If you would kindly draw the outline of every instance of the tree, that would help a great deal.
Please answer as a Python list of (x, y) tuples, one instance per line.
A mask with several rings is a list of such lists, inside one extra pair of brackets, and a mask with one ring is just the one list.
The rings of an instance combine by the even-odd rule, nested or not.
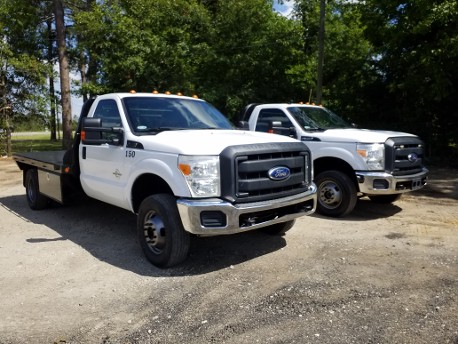
[(453, 0), (438, 0), (432, 1), (420, 0), (399, 4), (399, 1), (371, 0), (361, 6), (363, 13), (363, 23), (367, 26), (366, 35), (375, 47), (373, 65), (377, 69), (381, 85), (386, 98), (386, 103), (381, 114), (386, 122), (397, 123), (399, 127), (406, 128), (421, 135), (436, 152), (444, 154), (449, 144), (458, 142), (458, 133), (456, 124), (458, 120), (458, 111), (456, 106), (458, 78), (458, 4)]
[(94, 4), (91, 12), (79, 12), (75, 18), (75, 25), (78, 32), (83, 33), (82, 39), (79, 43), (81, 48), (91, 55), (93, 62), (97, 64), (97, 78), (92, 79), (92, 84), (83, 87), (90, 88), (96, 92), (117, 91), (124, 90), (151, 91), (155, 89), (186, 92), (191, 93), (195, 88), (193, 81), (196, 54), (205, 49), (202, 38), (207, 31), (205, 13), (202, 6), (193, 1), (169, 1), (136, 0), (132, 1)]
[(300, 27), (293, 21), (287, 19), (272, 11), (272, 2), (263, 0), (254, 0), (249, 2), (238, 0), (234, 1), (220, 1), (217, 6), (212, 7), (217, 9), (212, 15), (212, 33), (209, 37), (209, 44), (211, 51), (199, 70), (200, 82), (202, 94), (229, 115), (233, 116), (240, 111), (242, 107), (251, 102), (271, 102), (298, 99), (304, 99), (302, 86), (299, 82), (294, 84), (297, 71), (291, 67), (302, 60)]
[(70, 149), (72, 142), (72, 126), (71, 101), (70, 78), (69, 63), (67, 54), (66, 33), (64, 13), (63, 0), (53, 0), (53, 7), (55, 19), (58, 54), (59, 60), (59, 64), (61, 91), (62, 117), (63, 141), (63, 148)]
[(39, 14), (35, 3), (27, 0), (16, 0), (11, 2), (1, 2), (0, 7), (0, 103), (2, 107), (8, 106), (13, 122), (15, 117), (42, 113), (46, 109), (45, 87), (45, 77), (48, 69), (41, 59), (38, 49), (40, 38), (37, 28), (40, 22)]

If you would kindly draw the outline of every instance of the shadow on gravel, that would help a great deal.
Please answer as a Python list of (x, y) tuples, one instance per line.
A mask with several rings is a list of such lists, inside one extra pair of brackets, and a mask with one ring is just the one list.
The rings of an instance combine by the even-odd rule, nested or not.
[(160, 269), (150, 264), (144, 256), (138, 243), (136, 235), (136, 215), (127, 211), (89, 198), (82, 203), (67, 206), (53, 205), (47, 209), (39, 211), (33, 211), (28, 206), (24, 195), (0, 198), (0, 206), (21, 219), (25, 222), (36, 224), (41, 224), (56, 232), (56, 237), (36, 237), (30, 229), (30, 237), (26, 240), (33, 251), (33, 245), (39, 245), (44, 242), (64, 241), (69, 240), (82, 248), (101, 261), (140, 275), (160, 277), (175, 276), (198, 275), (230, 267), (280, 249), (287, 244), (283, 237), (269, 235), (256, 231), (233, 235), (203, 238), (193, 238), (189, 258), (181, 265), (175, 268), (167, 269)]
[[(439, 202), (442, 200), (458, 200), (458, 169), (448, 168), (439, 168), (435, 167), (430, 170), (427, 185), (422, 189), (406, 193), (401, 196), (401, 199), (411, 199), (417, 197), (426, 197), (431, 198)], [(402, 208), (395, 203), (389, 204), (381, 204), (370, 201), (367, 197), (359, 198), (355, 207), (350, 215), (342, 218), (336, 218), (326, 217), (316, 214), (312, 216), (329, 220), (342, 221), (364, 221), (390, 217), (402, 211)]]
[(449, 199), (458, 200), (458, 169), (448, 168), (432, 167), (429, 174), (428, 179), (427, 185), (423, 188), (412, 193), (412, 195), (419, 195), (427, 197)]
[(316, 213), (312, 215), (312, 216), (329, 220), (342, 221), (365, 221), (391, 217), (398, 213), (402, 211), (402, 208), (396, 205), (396, 203), (392, 204), (378, 204), (373, 202), (365, 198), (361, 198), (363, 199), (358, 199), (357, 203), (353, 211), (348, 215), (344, 217), (335, 218), (323, 216)]
[(375, 203), (370, 200), (366, 198), (358, 199), (357, 203), (352, 213), (347, 217), (345, 219), (353, 221), (361, 221), (372, 220), (382, 218), (387, 218), (393, 216), (402, 211), (402, 208), (395, 203), (387, 204), (381, 204)]

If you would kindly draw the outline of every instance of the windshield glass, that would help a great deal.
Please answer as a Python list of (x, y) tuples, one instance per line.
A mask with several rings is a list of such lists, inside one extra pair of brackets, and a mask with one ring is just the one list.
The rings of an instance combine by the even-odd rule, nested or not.
[(299, 107), (289, 107), (288, 110), (303, 129), (307, 130), (321, 130), (341, 128), (349, 128), (352, 126), (337, 115), (325, 108), (298, 106)]
[(124, 106), (133, 132), (137, 134), (148, 134), (160, 132), (166, 130), (195, 129), (233, 129), (231, 123), (215, 108), (207, 102), (197, 100), (180, 98), (160, 97), (127, 97), (123, 99)]

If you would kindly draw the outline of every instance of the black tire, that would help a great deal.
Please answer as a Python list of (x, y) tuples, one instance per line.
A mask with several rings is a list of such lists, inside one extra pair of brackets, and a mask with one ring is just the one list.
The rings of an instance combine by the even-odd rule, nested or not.
[(26, 196), (29, 207), (34, 210), (40, 210), (44, 209), (48, 207), (50, 203), (50, 199), (39, 192), (38, 173), (36, 169), (27, 169), (25, 180)]
[(373, 202), (379, 204), (390, 204), (400, 199), (401, 198), (401, 194), (393, 194), (389, 195), (381, 195), (369, 196), (369, 199)]
[(265, 233), (272, 235), (282, 235), (284, 234), (294, 226), (295, 222), (295, 220), (279, 223), (265, 227), (259, 229)]
[(342, 217), (350, 213), (355, 207), (357, 200), (357, 193), (355, 184), (347, 174), (336, 170), (321, 172), (315, 179), (315, 182), (317, 186), (317, 194), (318, 198), (317, 207), (317, 212), (322, 215), (333, 217)]
[(184, 230), (177, 208), (176, 201), (173, 196), (166, 194), (156, 194), (148, 197), (144, 199), (140, 206), (137, 219), (137, 234), (143, 251), (148, 260), (154, 265), (161, 268), (171, 267), (182, 262), (187, 258), (190, 246), (190, 234)]

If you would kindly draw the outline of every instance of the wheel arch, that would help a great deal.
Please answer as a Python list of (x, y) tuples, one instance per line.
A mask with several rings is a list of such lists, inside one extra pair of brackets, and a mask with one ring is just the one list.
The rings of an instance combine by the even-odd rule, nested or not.
[(321, 172), (332, 170), (337, 170), (343, 172), (353, 181), (358, 191), (359, 189), (354, 169), (345, 161), (339, 158), (333, 157), (322, 157), (314, 160), (314, 177), (318, 176)]
[(147, 197), (151, 195), (160, 193), (174, 195), (174, 194), (171, 188), (165, 180), (159, 176), (151, 173), (146, 173), (137, 177), (135, 181), (132, 186), (131, 197), (133, 212), (138, 213), (139, 208), (142, 201)]

